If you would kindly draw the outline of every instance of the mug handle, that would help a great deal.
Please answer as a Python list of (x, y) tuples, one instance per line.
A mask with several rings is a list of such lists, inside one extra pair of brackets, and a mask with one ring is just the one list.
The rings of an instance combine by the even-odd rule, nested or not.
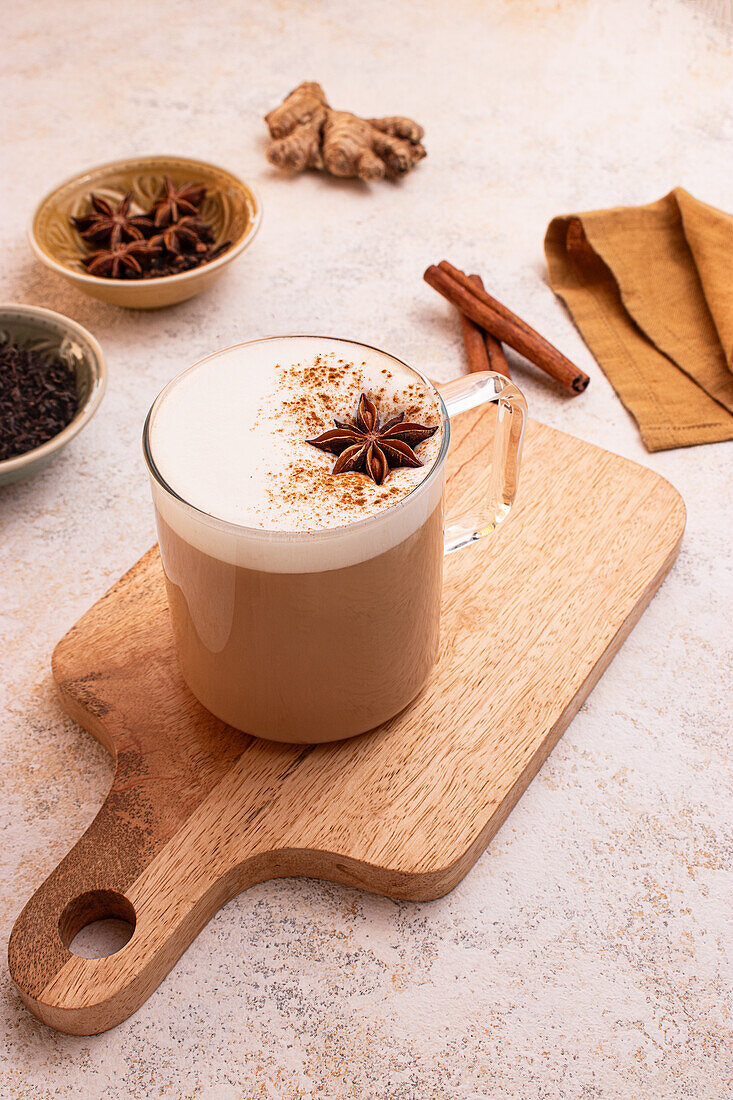
[(516, 496), (523, 438), (527, 412), (526, 400), (520, 390), (507, 378), (494, 372), (478, 372), (460, 377), (438, 387), (450, 418), (486, 403), (497, 404), (497, 416), (486, 497), (480, 515), (469, 512), (447, 518), (444, 539), (445, 554), (460, 549), (491, 533), (506, 517)]

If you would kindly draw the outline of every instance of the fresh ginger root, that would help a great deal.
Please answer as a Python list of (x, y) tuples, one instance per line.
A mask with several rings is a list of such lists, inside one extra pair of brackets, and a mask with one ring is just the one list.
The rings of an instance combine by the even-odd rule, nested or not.
[(337, 111), (329, 106), (322, 88), (318, 83), (304, 82), (279, 105), (264, 117), (273, 139), (267, 148), (267, 159), (275, 166), (297, 172), (310, 168), (317, 168), (339, 177), (355, 177), (366, 181), (403, 176), (419, 160), (427, 155), (421, 143), (424, 130), (409, 118), (394, 116), (378, 119), (363, 119), (348, 112)]

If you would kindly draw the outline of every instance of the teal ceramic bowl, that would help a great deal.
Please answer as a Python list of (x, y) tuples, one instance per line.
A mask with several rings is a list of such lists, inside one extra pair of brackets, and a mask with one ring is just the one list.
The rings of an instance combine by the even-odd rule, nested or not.
[(78, 409), (73, 419), (62, 431), (42, 445), (23, 454), (0, 461), (0, 487), (33, 475), (45, 467), (88, 422), (99, 407), (106, 387), (107, 371), (101, 347), (94, 337), (78, 323), (55, 312), (38, 307), (8, 303), (0, 304), (0, 345), (8, 342), (61, 358), (74, 370), (79, 400)]

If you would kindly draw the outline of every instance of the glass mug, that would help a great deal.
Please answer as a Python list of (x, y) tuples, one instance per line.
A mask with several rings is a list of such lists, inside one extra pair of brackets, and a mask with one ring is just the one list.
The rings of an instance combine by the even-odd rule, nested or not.
[[(306, 532), (262, 530), (223, 521), (192, 506), (166, 483), (157, 465), (150, 430), (158, 409), (183, 375), (171, 381), (156, 399), (144, 424), (143, 449), (150, 476), (161, 554), (179, 664), (188, 687), (204, 707), (231, 726), (261, 738), (298, 744), (335, 741), (364, 733), (392, 718), (411, 702), (422, 689), (438, 656), (443, 557), (491, 533), (508, 513), (516, 492), (526, 409), (524, 396), (509, 380), (491, 371), (468, 375), (436, 388), (424, 375), (386, 353), (351, 341), (318, 337), (324, 349), (358, 357), (365, 349), (415, 376), (440, 408), (443, 435), (438, 457), (423, 480), (396, 504), (345, 526)], [(450, 417), (485, 403), (498, 406), (493, 451), (481, 514), (443, 517), (446, 460), (450, 439)], [(203, 363), (234, 351), (241, 356), (265, 342), (259, 339), (208, 357)], [(291, 346), (314, 337), (282, 337)]]

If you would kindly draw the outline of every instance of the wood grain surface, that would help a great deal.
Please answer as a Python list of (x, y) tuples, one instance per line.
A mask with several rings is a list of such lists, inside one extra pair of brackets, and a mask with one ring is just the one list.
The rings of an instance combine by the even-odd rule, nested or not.
[[(352, 740), (311, 747), (266, 743), (236, 732), (208, 714), (186, 690), (176, 663), (157, 548), (150, 551), (63, 637), (54, 654), (53, 669), (64, 708), (114, 755), (116, 768), (111, 792), (89, 829), (28, 902), (15, 924), (8, 949), (11, 974), (28, 1008), (48, 1025), (73, 1034), (99, 1033), (126, 1019), (151, 994), (205, 924), (227, 900), (256, 882), (279, 876), (308, 874), (400, 898), (426, 900), (446, 894), (464, 876), (509, 813), (649, 602), (675, 558), (684, 527), (684, 507), (677, 490), (650, 470), (530, 421), (518, 501), (508, 520), (493, 536), (446, 559), (441, 658), (425, 691), (408, 709), (380, 729)], [(454, 422), (449, 472), (449, 503), (461, 511), (481, 496), (491, 432), (491, 414), (474, 411)], [(79, 958), (67, 949), (80, 927), (107, 915), (134, 923), (132, 939), (114, 955), (96, 959)]]

